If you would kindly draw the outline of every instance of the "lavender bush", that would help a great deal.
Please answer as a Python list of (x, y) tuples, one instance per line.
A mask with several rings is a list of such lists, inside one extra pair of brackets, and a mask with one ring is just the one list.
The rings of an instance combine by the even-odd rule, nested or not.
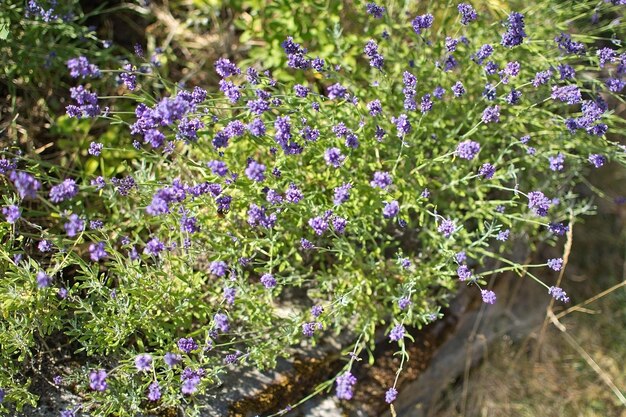
[[(374, 343), (374, 331), (383, 326), (406, 360), (407, 327), (420, 327), (436, 319), (459, 285), (469, 285), (488, 305), (499, 302), (484, 277), (500, 272), (523, 273), (523, 266), (509, 260), (512, 239), (522, 239), (532, 247), (541, 241), (561, 245), (570, 218), (592, 213), (593, 205), (575, 193), (589, 171), (626, 162), (624, 150), (615, 136), (625, 124), (612, 110), (624, 85), (626, 56), (619, 40), (623, 33), (621, 2), (576, 2), (549, 7), (540, 2), (494, 15), (465, 3), (430, 6), (361, 4), (364, 33), (334, 36), (335, 52), (319, 52), (300, 42), (298, 32), (285, 37), (280, 46), (284, 68), (273, 73), (261, 62), (245, 65), (223, 58), (214, 62), (218, 88), (179, 84), (143, 51), (117, 68), (104, 68), (91, 56), (75, 56), (65, 62), (74, 84), (67, 94), (66, 114), (56, 121), (59, 135), (81, 130), (94, 139), (66, 165), (12, 147), (4, 147), (0, 161), (2, 208), (0, 360), (0, 410), (5, 412), (36, 401), (29, 389), (32, 362), (52, 344), (80, 355), (81, 362), (53, 383), (70, 387), (85, 400), (64, 413), (129, 416), (181, 406), (190, 415), (201, 415), (195, 397), (220, 383), (220, 375), (240, 366), (270, 367), (293, 346), (341, 332), (353, 333), (355, 342), (335, 385), (338, 398), (349, 401), (359, 384), (350, 369), (363, 348)], [(526, 285), (542, 285), (548, 296), (567, 303), (566, 290), (553, 285), (564, 260), (556, 258), (528, 267)], [(393, 402), (397, 395), (395, 383), (380, 401)], [(580, 32), (567, 33), (573, 21)]]

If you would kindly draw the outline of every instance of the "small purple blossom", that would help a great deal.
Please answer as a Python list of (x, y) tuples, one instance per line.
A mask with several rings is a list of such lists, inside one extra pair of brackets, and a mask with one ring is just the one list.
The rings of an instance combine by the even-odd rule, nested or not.
[(593, 164), (595, 168), (599, 168), (606, 164), (607, 160), (608, 159), (604, 156), (600, 154), (590, 154), (588, 158), (588, 161), (592, 164)]
[(136, 367), (138, 371), (143, 372), (151, 370), (152, 366), (152, 356), (149, 354), (145, 353), (137, 356), (136, 355), (135, 362), (135, 367)]
[(393, 403), (396, 400), (398, 393), (397, 389), (396, 389), (392, 387), (387, 390), (385, 396), (385, 402), (389, 404)]
[(337, 168), (341, 166), (345, 160), (345, 156), (341, 154), (341, 151), (337, 148), (333, 147), (326, 150), (324, 155), (324, 159), (327, 164)]
[(98, 156), (101, 154), (104, 145), (102, 143), (92, 142), (91, 141), (88, 151), (89, 154), (93, 156)]
[(338, 399), (344, 400), (348, 400), (352, 399), (353, 395), (353, 388), (357, 381), (357, 380), (349, 371), (336, 378), (336, 395)]
[(248, 165), (245, 171), (246, 176), (250, 179), (257, 182), (262, 182), (265, 178), (265, 173), (266, 169), (265, 165), (259, 163), (253, 160), (248, 164)]
[(385, 206), (383, 209), (383, 217), (386, 218), (391, 218), (396, 217), (399, 212), (399, 205), (398, 201), (394, 200), (392, 201), (387, 203), (386, 201)]
[(455, 154), (460, 158), (468, 160), (472, 160), (476, 156), (480, 150), (480, 144), (474, 141), (470, 140), (466, 140), (459, 143), (456, 149)]
[(414, 31), (418, 35), (422, 33), (422, 30), (430, 28), (434, 22), (434, 18), (432, 14), (425, 14), (423, 15), (419, 15), (414, 18), (411, 23)]
[(161, 394), (160, 387), (158, 383), (159, 382), (152, 382), (149, 387), (149, 391), (147, 396), (148, 400), (153, 402), (157, 401), (161, 398)]
[(51, 285), (52, 279), (48, 274), (43, 271), (39, 271), (36, 275), (36, 280), (38, 288), (45, 288)]
[(483, 112), (481, 120), (486, 124), (491, 123), (498, 123), (500, 120), (500, 109), (498, 105), (494, 105), (496, 106), (491, 106), (486, 108)]
[(382, 171), (377, 171), (373, 174), (373, 178), (370, 182), (370, 185), (375, 188), (379, 188), (385, 190), (392, 185), (393, 181), (391, 176), (388, 172)]
[(488, 163), (484, 163), (479, 170), (479, 175), (485, 178), (486, 179), (490, 179), (494, 176), (495, 172), (495, 168), (492, 164)]
[(459, 278), (460, 281), (465, 281), (471, 278), (472, 274), (471, 270), (466, 266), (468, 265), (460, 265), (457, 269), (457, 274)]
[(566, 293), (563, 289), (559, 287), (551, 286), (548, 291), (549, 293), (555, 300), (565, 302), (563, 303), (568, 303), (570, 300)]
[(461, 24), (467, 25), (478, 18), (478, 16), (474, 8), (470, 4), (464, 3), (460, 3), (457, 7), (459, 12), (461, 16)]
[(559, 171), (563, 170), (564, 166), (565, 157), (562, 153), (558, 153), (556, 156), (552, 156), (548, 157), (550, 168), (553, 171)]
[(533, 191), (528, 193), (528, 199), (529, 201), (528, 206), (531, 211), (535, 214), (539, 216), (546, 216), (551, 204), (551, 200), (546, 197), (541, 191)]
[(98, 391), (102, 392), (106, 390), (108, 385), (106, 381), (107, 375), (106, 371), (102, 370), (92, 371), (89, 376), (89, 385), (92, 390)]
[(92, 243), (89, 247), (90, 259), (95, 262), (98, 262), (102, 260), (107, 258), (109, 256), (108, 252), (104, 249), (106, 243), (102, 242), (97, 242), (99, 243)]
[(481, 290), (481, 296), (484, 303), (489, 304), (494, 304), (496, 300), (496, 295), (493, 291), (489, 290)]
[(560, 271), (563, 265), (563, 259), (561, 258), (552, 258), (547, 261), (547, 264), (549, 268), (554, 270), (555, 271)]
[(7, 222), (11, 224), (13, 224), (20, 218), (21, 214), (21, 210), (18, 206), (14, 205), (10, 205), (2, 208), (2, 213), (5, 217)]
[(266, 289), (270, 289), (274, 288), (277, 284), (277, 282), (275, 278), (272, 274), (268, 273), (266, 273), (261, 277), (260, 281), (264, 286)]
[(401, 324), (397, 324), (391, 331), (389, 335), (390, 341), (398, 341), (404, 338), (405, 334), (405, 329), (403, 325)]
[(455, 232), (456, 228), (455, 222), (450, 219), (444, 219), (439, 225), (437, 230), (440, 233), (446, 238), (447, 238), (451, 237), (454, 232)]
[(380, 6), (375, 3), (371, 2), (373, 3), (367, 3), (366, 6), (366, 12), (370, 15), (377, 19), (381, 19), (383, 15), (385, 12), (385, 8), (384, 6)]
[(57, 203), (67, 200), (71, 199), (77, 195), (78, 191), (78, 187), (74, 179), (65, 179), (62, 183), (51, 188), (49, 196), (52, 202)]

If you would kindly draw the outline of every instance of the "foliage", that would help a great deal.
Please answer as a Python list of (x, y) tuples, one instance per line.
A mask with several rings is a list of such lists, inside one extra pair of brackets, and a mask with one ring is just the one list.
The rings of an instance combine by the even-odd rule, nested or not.
[[(219, 384), (220, 376), (233, 367), (252, 365), (266, 369), (298, 343), (314, 343), (325, 334), (354, 333), (357, 342), (337, 385), (337, 396), (349, 400), (354, 380), (348, 375), (358, 353), (375, 342), (375, 329), (384, 327), (406, 358), (404, 326), (422, 326), (437, 319), (459, 283), (477, 288), (486, 304), (496, 301), (484, 278), (496, 272), (524, 272), (522, 266), (509, 259), (512, 239), (559, 244), (569, 218), (592, 212), (592, 204), (575, 193), (591, 168), (625, 160), (624, 149), (608, 137), (624, 124), (607, 106), (617, 101), (626, 64), (619, 40), (624, 26), (614, 18), (624, 6), (583, 1), (547, 8), (539, 1), (518, 12), (491, 14), (479, 9), (476, 21), (462, 23), (455, 4), (434, 4), (426, 10), (390, 5), (380, 20), (364, 11), (365, 5), (347, 11), (337, 2), (303, 4), (301, 26), (286, 26), (296, 39), (270, 39), (258, 66), (240, 67), (224, 59), (215, 63), (221, 92), (182, 86), (164, 76), (158, 56), (141, 53), (119, 66), (96, 68), (97, 54), (67, 64), (74, 79), (66, 116), (60, 116), (52, 130), (64, 157), (55, 161), (8, 146), (0, 160), (3, 207), (0, 295), (3, 319), (0, 327), (0, 385), (6, 394), (2, 412), (36, 401), (27, 391), (34, 363), (52, 344), (80, 355), (81, 363), (54, 383), (71, 387), (84, 398), (81, 408), (93, 415), (136, 415), (184, 404), (191, 415), (199, 413), (194, 397)], [(551, 286), (562, 261), (553, 258), (525, 272), (555, 298), (566, 301), (564, 290)], [(264, 8), (256, 5), (261, 21), (291, 9), (289, 3)], [(309, 8), (328, 11), (329, 19), (311, 20)], [(559, 35), (576, 21), (579, 34)], [(26, 26), (32, 19), (24, 15), (17, 19)], [(286, 64), (272, 73), (262, 70)]]

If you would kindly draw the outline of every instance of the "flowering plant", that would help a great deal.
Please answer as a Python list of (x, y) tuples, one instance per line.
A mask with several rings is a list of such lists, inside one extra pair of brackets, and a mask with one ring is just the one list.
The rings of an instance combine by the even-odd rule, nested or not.
[[(350, 369), (363, 347), (374, 342), (375, 329), (384, 326), (405, 357), (405, 327), (420, 327), (437, 319), (459, 284), (473, 287), (487, 304), (498, 302), (485, 277), (505, 270), (523, 274), (546, 288), (546, 295), (567, 303), (566, 292), (554, 284), (552, 272), (562, 269), (563, 259), (550, 259), (526, 269), (509, 259), (511, 239), (558, 244), (570, 218), (593, 212), (591, 204), (575, 193), (589, 169), (626, 161), (623, 148), (609, 136), (624, 124), (609, 108), (624, 86), (626, 55), (605, 33), (623, 34), (623, 25), (610, 19), (622, 6), (602, 3), (591, 21), (581, 21), (579, 35), (544, 27), (544, 19), (557, 16), (565, 22), (577, 13), (562, 5), (548, 11), (539, 2), (523, 12), (510, 11), (497, 20), (466, 3), (417, 11), (405, 22), (402, 11), (370, 3), (363, 6), (369, 23), (359, 41), (359, 56), (351, 67), (311, 51), (290, 35), (281, 44), (287, 69), (281, 79), (254, 64), (245, 68), (224, 57), (214, 62), (220, 91), (181, 86), (163, 75), (158, 64), (138, 55), (118, 68), (101, 68), (88, 56), (76, 56), (65, 63), (74, 82), (65, 115), (57, 124), (97, 130), (109, 125), (117, 137), (96, 138), (79, 157), (90, 170), (59, 165), (7, 146), (0, 161), (3, 207), (0, 296), (3, 313), (0, 359), (13, 365), (0, 369), (2, 396), (15, 403), (28, 386), (28, 372), (21, 366), (52, 340), (87, 356), (58, 380), (84, 395), (83, 409), (95, 415), (134, 415), (182, 405), (199, 414), (195, 396), (220, 383), (220, 375), (236, 366), (270, 367), (296, 343), (313, 343), (327, 332), (353, 332), (357, 342), (345, 368), (336, 379), (337, 396), (348, 401), (358, 383)], [(392, 403), (398, 392), (394, 383), (383, 400)], [(113, 154), (122, 161), (112, 168), (105, 163)], [(586, 13), (591, 2), (577, 2)], [(306, 81), (292, 83), (290, 73)]]

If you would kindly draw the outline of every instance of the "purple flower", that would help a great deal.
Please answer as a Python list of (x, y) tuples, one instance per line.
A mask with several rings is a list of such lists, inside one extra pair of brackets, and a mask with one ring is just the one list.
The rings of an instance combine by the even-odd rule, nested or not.
[(255, 204), (251, 204), (247, 214), (248, 214), (248, 223), (253, 227), (261, 226), (265, 228), (270, 229), (275, 225), (277, 218), (275, 213), (267, 215), (265, 207), (259, 207)]
[(94, 243), (90, 244), (89, 249), (90, 255), (90, 259), (95, 262), (98, 262), (108, 257), (109, 255), (104, 248), (106, 243), (102, 242), (97, 242), (99, 243)]
[(554, 270), (555, 271), (560, 271), (563, 265), (563, 259), (559, 258), (551, 258), (553, 259), (549, 259), (547, 262), (548, 267)]
[(83, 56), (79, 56), (79, 57), (71, 59), (67, 61), (67, 66), (70, 72), (70, 76), (73, 78), (77, 78), (98, 77), (101, 75), (98, 67), (94, 64), (90, 64), (87, 58)]
[[(164, 361), (170, 368), (175, 366), (182, 361), (182, 358), (180, 354), (177, 354), (169, 352), (164, 355)], [(194, 350), (196, 349), (192, 349), (189, 351)], [(193, 341), (193, 339), (189, 338), (190, 339)], [(197, 350), (197, 346), (196, 344), (196, 348)], [(179, 342), (180, 343), (180, 339)]]
[(52, 279), (48, 274), (42, 271), (39, 271), (36, 275), (36, 280), (38, 288), (45, 288), (51, 285)]
[(197, 388), (201, 381), (200, 376), (195, 375), (185, 379), (181, 385), (181, 393), (185, 395), (190, 395), (196, 392)]
[(343, 163), (346, 157), (342, 155), (340, 150), (334, 147), (326, 150), (324, 155), (324, 159), (328, 165), (331, 165), (336, 168), (340, 167)]
[(491, 106), (486, 108), (483, 112), (481, 120), (486, 124), (491, 123), (498, 123), (500, 120), (500, 109), (498, 105), (494, 105), (496, 106)]
[(566, 303), (570, 301), (570, 299), (562, 288), (553, 286), (552, 286), (548, 289), (549, 293), (555, 300), (564, 302)]
[(350, 190), (353, 186), (349, 183), (344, 183), (344, 184), (334, 189), (334, 194), (333, 201), (335, 205), (339, 205), (349, 200), (350, 196)]
[(528, 197), (529, 201), (528, 206), (531, 211), (535, 214), (539, 216), (546, 216), (551, 204), (551, 200), (546, 197), (541, 191), (533, 191), (528, 193)]
[(408, 297), (403, 297), (398, 300), (398, 307), (402, 310), (404, 310), (409, 307), (412, 303)]
[(248, 165), (245, 171), (246, 176), (250, 179), (257, 182), (262, 182), (265, 178), (265, 173), (266, 169), (265, 165), (256, 162), (256, 161), (252, 160)]
[(461, 24), (467, 25), (471, 22), (476, 20), (478, 16), (474, 8), (470, 4), (464, 3), (460, 3), (457, 8), (461, 16)]
[(616, 51), (615, 51), (610, 48), (606, 47), (598, 50), (596, 53), (599, 59), (599, 62), (600, 68), (603, 68), (607, 62), (610, 63), (615, 62), (616, 58), (617, 60), (617, 55)]
[(304, 238), (301, 238), (300, 242), (301, 248), (305, 250), (309, 250), (314, 249), (314, 247), (313, 243), (308, 240)]
[(322, 306), (320, 305), (316, 305), (311, 308), (311, 313), (313, 317), (317, 318), (323, 314), (324, 310)]
[(560, 80), (573, 79), (575, 78), (575, 72), (574, 68), (569, 65), (565, 64), (559, 64), (557, 67), (558, 70), (560, 75)]
[(89, 384), (91, 389), (93, 390), (102, 392), (106, 390), (108, 386), (106, 382), (107, 375), (106, 371), (102, 370), (96, 371), (91, 371), (89, 378), (90, 383)]
[(13, 224), (20, 218), (21, 214), (21, 210), (18, 206), (14, 205), (10, 205), (2, 208), (2, 213), (5, 217), (7, 222), (11, 224)]
[(552, 91), (551, 98), (555, 100), (559, 100), (568, 104), (574, 104), (578, 103), (582, 101), (582, 97), (579, 88), (575, 85), (568, 85), (561, 87), (553, 86)]
[(537, 72), (533, 81), (532, 80), (532, 84), (534, 87), (538, 87), (540, 85), (546, 84), (552, 76), (552, 70), (548, 69), (548, 70), (540, 72)]
[(484, 303), (489, 304), (494, 304), (496, 300), (496, 295), (493, 291), (487, 290), (481, 290), (481, 296)]
[(390, 341), (398, 341), (404, 338), (405, 334), (405, 329), (403, 325), (401, 324), (397, 324), (391, 331), (389, 335)]
[(508, 239), (510, 235), (510, 230), (508, 229), (499, 232), (496, 238), (496, 240), (503, 241), (509, 240)]
[(341, 99), (345, 97), (347, 93), (347, 88), (338, 83), (335, 84), (330, 86), (329, 86), (327, 90), (327, 94), (329, 99)]
[(164, 251), (165, 250), (165, 246), (158, 238), (154, 237), (147, 242), (143, 252), (148, 255), (153, 256), (159, 256), (160, 252)]
[(482, 64), (488, 57), (492, 55), (494, 50), (492, 46), (489, 44), (485, 44), (480, 47), (480, 48), (473, 57), (473, 58), (478, 64)]
[(311, 228), (312, 228), (316, 235), (321, 236), (328, 228), (328, 224), (327, 220), (323, 217), (319, 216), (309, 219), (308, 223)]
[(385, 7), (381, 6), (376, 5), (378, 4), (372, 3), (367, 3), (366, 5), (366, 9), (367, 13), (375, 18), (380, 19), (381, 19), (385, 11)]
[(318, 323), (314, 322), (307, 322), (302, 325), (302, 332), (304, 336), (311, 337), (313, 336), (315, 331), (318, 327)]
[(296, 96), (302, 98), (306, 98), (308, 95), (310, 91), (309, 88), (303, 85), (302, 85), (299, 84), (294, 86), (294, 91)]
[(590, 154), (588, 158), (588, 161), (592, 164), (593, 164), (595, 168), (599, 168), (603, 166), (607, 161), (606, 157), (600, 154)]
[(548, 226), (548, 230), (552, 233), (558, 236), (562, 236), (569, 230), (569, 226), (565, 225), (561, 223), (550, 223)]
[(44, 239), (38, 243), (38, 250), (43, 253), (49, 252), (53, 249), (53, 245), (52, 242), (49, 241)]
[(333, 228), (336, 233), (339, 234), (343, 234), (347, 225), (348, 221), (344, 218), (336, 216), (335, 216), (332, 221)]
[(613, 92), (618, 93), (622, 91), (626, 85), (626, 82), (621, 80), (617, 78), (609, 78), (605, 83), (609, 91)]
[(135, 359), (135, 366), (139, 372), (140, 371), (144, 372), (150, 370), (152, 366), (152, 356), (149, 354), (145, 353), (143, 354), (137, 355)]
[(480, 144), (471, 140), (466, 140), (459, 143), (456, 149), (455, 154), (460, 158), (468, 160), (472, 160), (476, 156), (480, 150)]
[(557, 44), (559, 49), (567, 54), (585, 55), (585, 50), (585, 46), (580, 42), (572, 41), (571, 36), (562, 32), (554, 39)]
[(455, 254), (455, 259), (457, 263), (461, 263), (466, 261), (467, 258), (466, 253), (465, 251), (461, 251)]
[(390, 404), (396, 400), (398, 393), (397, 389), (396, 389), (392, 387), (387, 390), (385, 396), (385, 402), (389, 404)]
[(290, 184), (285, 192), (285, 198), (287, 202), (294, 204), (296, 204), (301, 201), (304, 197), (303, 193), (302, 192), (294, 183)]
[[(190, 337), (188, 338), (182, 338), (178, 340), (177, 345), (179, 349), (183, 352), (188, 354), (192, 352), (193, 351), (198, 349), (198, 345), (194, 340), (194, 339)], [(169, 358), (170, 362), (173, 362), (172, 359), (176, 359), (170, 356)], [(168, 359), (167, 356), (166, 354), (166, 359)], [(172, 366), (174, 365), (169, 365)]]
[(70, 199), (76, 196), (79, 190), (74, 179), (65, 179), (62, 183), (51, 188), (49, 195), (52, 202), (57, 203)]
[(457, 269), (457, 274), (459, 278), (460, 281), (466, 281), (466, 280), (471, 278), (472, 274), (470, 269), (465, 265), (460, 265)]
[(374, 100), (368, 103), (367, 104), (367, 108), (371, 116), (376, 116), (382, 113), (382, 106), (380, 100)]
[(392, 117), (391, 121), (396, 125), (397, 133), (397, 137), (402, 137), (411, 132), (412, 128), (410, 123), (406, 114), (401, 114), (396, 118)]
[(525, 26), (524, 21), (524, 16), (517, 12), (511, 12), (508, 18), (508, 28), (507, 32), (502, 35), (501, 44), (506, 47), (511, 48), (515, 46), (519, 45), (523, 42), (523, 38), (528, 37), (524, 30)]
[(68, 222), (64, 224), (64, 227), (68, 236), (69, 237), (73, 237), (84, 230), (85, 223), (75, 214), (71, 214), (68, 218)]
[(261, 277), (260, 282), (266, 287), (264, 288), (270, 289), (274, 288), (277, 284), (276, 280), (272, 274), (266, 273)]
[(219, 84), (219, 88), (225, 95), (231, 103), (236, 103), (241, 97), (241, 93), (239, 87), (233, 83), (229, 81), (224, 80), (220, 80)]
[(220, 331), (224, 333), (229, 331), (230, 327), (228, 318), (226, 314), (221, 313), (217, 313), (214, 315), (214, 319), (215, 325), (219, 330)]
[(160, 388), (158, 382), (153, 382), (149, 387), (149, 391), (147, 397), (149, 401), (154, 401), (152, 402), (158, 401), (161, 397), (161, 393)]
[(564, 166), (565, 155), (561, 154), (563, 153), (559, 153), (555, 156), (552, 156), (548, 157), (550, 168), (553, 171), (559, 171), (563, 170)]
[(94, 156), (98, 156), (100, 155), (103, 148), (103, 144), (102, 143), (92, 142), (91, 141), (88, 151), (89, 154)]
[(209, 266), (209, 272), (214, 275), (218, 277), (223, 277), (226, 275), (228, 267), (225, 261), (213, 261)]
[(521, 66), (518, 61), (511, 61), (513, 62), (508, 62), (505, 66), (504, 70), (504, 74), (508, 76), (513, 77), (517, 76), (520, 72)]
[(450, 238), (455, 231), (456, 229), (455, 222), (449, 219), (446, 219), (442, 221), (438, 227), (438, 232), (439, 232), (446, 238)]
[(229, 59), (223, 58), (219, 58), (214, 64), (215, 69), (218, 74), (221, 78), (226, 78), (232, 75), (239, 75), (241, 72), (239, 68), (233, 63)]
[(235, 301), (237, 291), (236, 288), (230, 287), (225, 287), (223, 291), (224, 291), (224, 299), (229, 305), (233, 305)]
[(512, 88), (505, 98), (505, 100), (508, 104), (515, 105), (519, 103), (521, 99), (522, 93), (521, 91)]
[(422, 30), (430, 28), (434, 22), (434, 18), (432, 14), (425, 14), (423, 15), (419, 15), (413, 19), (411, 23), (414, 31), (417, 35), (421, 34)]
[(24, 172), (18, 171), (11, 171), (9, 175), (10, 180), (12, 181), (18, 192), (20, 198), (25, 199), (32, 199), (36, 198), (36, 194), (37, 190), (41, 187), (41, 183), (29, 174)]
[(384, 218), (392, 218), (396, 216), (399, 212), (399, 205), (398, 201), (394, 200), (388, 203), (385, 203), (385, 207), (383, 209), (383, 214)]
[(380, 171), (376, 171), (373, 176), (373, 178), (369, 185), (375, 188), (379, 188), (385, 190), (392, 184), (393, 180), (391, 176), (388, 172)]
[(256, 118), (246, 126), (248, 130), (253, 136), (257, 137), (265, 135), (266, 131), (266, 128), (264, 123), (263, 122), (260, 118)]
[(353, 395), (353, 386), (356, 384), (357, 380), (349, 371), (336, 378), (336, 395), (338, 399), (347, 400), (352, 399)]
[(483, 176), (486, 179), (490, 179), (494, 176), (495, 172), (495, 168), (492, 164), (488, 163), (484, 163), (479, 170), (479, 175)]
[(451, 89), (455, 97), (460, 97), (465, 94), (466, 91), (461, 81), (457, 81), (453, 86)]

